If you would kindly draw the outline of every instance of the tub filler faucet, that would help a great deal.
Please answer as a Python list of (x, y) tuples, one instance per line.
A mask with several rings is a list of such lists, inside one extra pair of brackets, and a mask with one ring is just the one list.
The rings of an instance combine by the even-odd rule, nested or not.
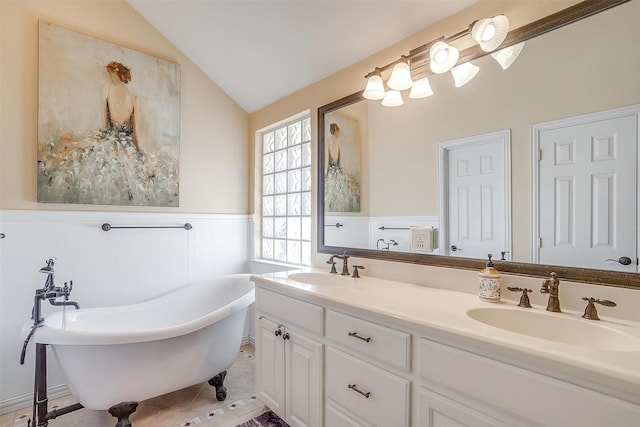
[[(73, 301), (69, 301), (69, 297), (74, 284), (71, 280), (68, 284), (65, 282), (63, 287), (55, 286), (54, 277), (54, 272), (55, 258), (50, 258), (46, 261), (46, 265), (38, 271), (47, 275), (43, 288), (35, 290), (34, 301), (31, 318), (33, 321), (33, 326), (24, 341), (19, 364), (23, 365), (25, 360), (26, 350), (29, 341), (35, 332), (37, 328), (41, 326), (44, 321), (42, 314), (42, 309), (41, 305), (42, 301), (48, 300), (51, 305), (58, 306), (72, 306), (79, 310), (79, 303)], [(63, 297), (62, 301), (58, 300)]]
[[(61, 287), (55, 285), (54, 278), (55, 257), (47, 260), (45, 266), (38, 271), (47, 275), (44, 286), (35, 291), (32, 315), (33, 324), (23, 343), (20, 359), (20, 365), (24, 364), (28, 344), (35, 332), (44, 322), (41, 305), (42, 301), (48, 300), (51, 305), (58, 306), (72, 306), (79, 310), (79, 303), (68, 300), (73, 286), (72, 280)], [(78, 403), (60, 408), (55, 408), (50, 411), (48, 409), (47, 384), (46, 349), (47, 344), (36, 343), (36, 357), (35, 364), (33, 409), (32, 418), (28, 420), (27, 427), (43, 427), (48, 426), (48, 421), (64, 414), (83, 408), (82, 404)]]
[[(63, 287), (55, 286), (54, 279), (54, 270), (55, 258), (51, 258), (46, 261), (46, 266), (41, 268), (38, 272), (48, 274), (43, 288), (39, 289), (35, 291), (34, 302), (32, 317), (35, 323), (41, 324), (44, 319), (41, 316), (41, 301), (48, 300), (51, 305), (58, 306), (72, 306), (78, 309), (80, 308), (78, 303), (73, 301), (69, 301), (69, 297), (73, 286), (73, 281), (69, 281), (69, 285), (65, 282)], [(58, 298), (63, 298), (63, 301), (59, 301)]]
[(552, 312), (561, 312), (559, 300), (559, 287), (560, 283), (555, 272), (552, 272), (549, 279), (545, 279), (540, 290), (541, 293), (549, 293), (548, 304), (546, 310)]

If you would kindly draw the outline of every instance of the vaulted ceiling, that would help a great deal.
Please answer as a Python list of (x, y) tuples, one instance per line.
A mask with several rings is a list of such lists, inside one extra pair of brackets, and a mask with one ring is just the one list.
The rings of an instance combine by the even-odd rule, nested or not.
[(385, 0), (381, 1), (355, 0), (127, 0), (131, 5), (161, 33), (188, 57), (247, 112), (251, 113), (336, 72), (468, 6), (476, 0)]

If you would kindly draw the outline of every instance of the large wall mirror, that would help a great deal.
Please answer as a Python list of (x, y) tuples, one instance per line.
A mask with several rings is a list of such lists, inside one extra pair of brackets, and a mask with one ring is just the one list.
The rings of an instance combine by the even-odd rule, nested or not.
[[(404, 105), (390, 108), (363, 98), (360, 91), (320, 108), (318, 120), (318, 252), (325, 253), (349, 252), (353, 256), (466, 269), (481, 269), (488, 252), (492, 253), (499, 270), (515, 274), (545, 276), (554, 271), (565, 280), (640, 289), (639, 259), (640, 211), (638, 160), (638, 117), (640, 101), (640, 25), (640, 1), (587, 1), (510, 32), (507, 40), (510, 44), (527, 40), (517, 62), (504, 71), (493, 58), (472, 47), (460, 53), (481, 68), (478, 74), (469, 84), (455, 89), (450, 73), (430, 77), (434, 95), (423, 99), (405, 99)], [(481, 203), (472, 204), (459, 195), (454, 169), (466, 162), (455, 156), (461, 146), (476, 152), (482, 167), (499, 170), (493, 184), (481, 190)], [(580, 195), (579, 177), (552, 169), (559, 164), (576, 161), (579, 152), (586, 152), (590, 159), (613, 157), (623, 160), (626, 175), (616, 169), (595, 170), (593, 165), (584, 167), (588, 193)], [(577, 139), (556, 133), (559, 128), (592, 126), (608, 120), (616, 123), (614, 130), (590, 130), (589, 149), (576, 150)], [(468, 237), (475, 234), (482, 241), (498, 240), (491, 246), (474, 247)], [(481, 215), (487, 200), (499, 207), (491, 217)], [(482, 143), (494, 142), (498, 155), (486, 156), (492, 149)], [(628, 151), (623, 151), (621, 139), (633, 141)], [(583, 256), (580, 245), (589, 247), (591, 256)]]

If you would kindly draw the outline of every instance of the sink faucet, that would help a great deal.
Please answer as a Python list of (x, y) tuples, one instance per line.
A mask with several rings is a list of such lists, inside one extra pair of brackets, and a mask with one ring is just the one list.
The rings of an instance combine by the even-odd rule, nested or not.
[(343, 255), (332, 255), (331, 260), (332, 262), (333, 258), (335, 258), (343, 260), (343, 266), (342, 270), (341, 275), (348, 275), (350, 274), (348, 268), (348, 259), (351, 257), (345, 253), (344, 251)]
[(546, 310), (552, 312), (561, 312), (558, 294), (559, 287), (560, 283), (555, 272), (552, 272), (549, 279), (545, 279), (540, 290), (541, 293), (548, 293), (549, 295), (548, 304)]

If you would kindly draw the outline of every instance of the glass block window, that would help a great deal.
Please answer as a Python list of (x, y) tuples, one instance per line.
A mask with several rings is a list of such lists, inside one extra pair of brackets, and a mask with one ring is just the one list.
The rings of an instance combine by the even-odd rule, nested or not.
[(261, 256), (265, 259), (301, 265), (310, 265), (311, 255), (311, 128), (309, 116), (277, 127), (262, 134), (262, 193)]

